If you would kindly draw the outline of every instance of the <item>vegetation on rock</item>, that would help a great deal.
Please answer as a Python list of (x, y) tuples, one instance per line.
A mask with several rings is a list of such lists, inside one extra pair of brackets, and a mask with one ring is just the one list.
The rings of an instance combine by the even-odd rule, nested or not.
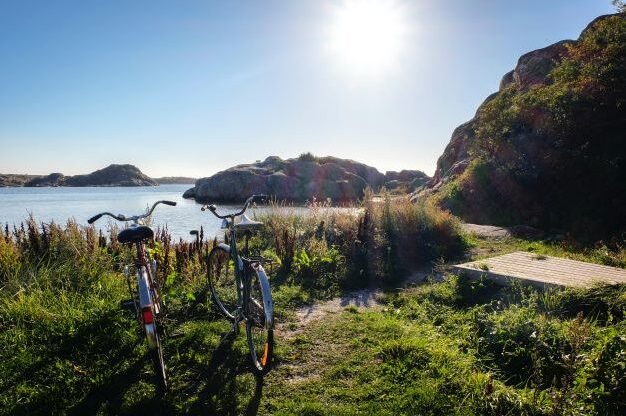
[(626, 230), (626, 217), (622, 214), (626, 202), (626, 86), (626, 14), (599, 17), (586, 28), (577, 41), (561, 42), (539, 51), (532, 52), (521, 58), (515, 71), (504, 78), (500, 90), (483, 104), (471, 122), (459, 128), (438, 164), (438, 171), (429, 187), (440, 204), (470, 222), (504, 225), (526, 224), (546, 229), (565, 230), (582, 239), (599, 239), (618, 235)]

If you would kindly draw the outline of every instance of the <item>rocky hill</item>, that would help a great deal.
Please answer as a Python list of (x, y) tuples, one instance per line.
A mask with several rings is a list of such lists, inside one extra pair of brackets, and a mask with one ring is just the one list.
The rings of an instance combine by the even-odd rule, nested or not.
[(394, 188), (404, 186), (408, 189), (415, 189), (414, 183), (420, 183), (429, 179), (423, 172), (417, 171), (388, 172), (383, 174), (373, 167), (350, 160), (331, 157), (316, 157), (310, 154), (304, 154), (297, 158), (284, 160), (276, 156), (271, 156), (260, 162), (235, 166), (210, 177), (199, 179), (192, 188), (185, 192), (185, 198), (194, 198), (199, 202), (215, 202), (219, 201), (238, 202), (255, 193), (261, 193), (269, 195), (280, 200), (302, 201), (314, 199), (322, 200), (329, 198), (334, 202), (351, 201), (361, 198), (367, 186), (377, 190), (386, 185)]
[(576, 41), (563, 41), (523, 55), (514, 70), (504, 75), (498, 92), (490, 96), (479, 108), (474, 118), (456, 129), (443, 155), (439, 158), (435, 175), (415, 197), (429, 196), (467, 221), (503, 225), (525, 224), (548, 229), (561, 230), (590, 239), (603, 238), (626, 231), (626, 99), (626, 15), (618, 14), (601, 17), (591, 22)]
[(113, 164), (107, 167), (85, 175), (66, 176), (60, 173), (53, 173), (45, 176), (23, 175), (0, 175), (0, 186), (48, 187), (64, 186), (73, 187), (100, 186), (157, 186), (157, 182), (144, 174), (135, 166), (126, 164), (122, 165)]

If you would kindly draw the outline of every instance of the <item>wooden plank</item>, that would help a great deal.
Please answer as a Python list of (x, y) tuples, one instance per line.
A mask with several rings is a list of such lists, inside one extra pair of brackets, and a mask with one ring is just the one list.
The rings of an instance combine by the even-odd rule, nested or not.
[[(514, 278), (526, 283), (543, 287), (555, 286), (578, 287), (587, 287), (597, 284), (626, 284), (626, 269), (619, 268), (548, 256), (540, 256), (527, 252), (514, 252), (509, 254), (466, 263), (453, 266), (453, 270), (458, 273), (464, 273), (474, 278), (484, 275), (489, 278), (504, 284), (510, 284)], [(486, 265), (486, 270), (482, 269)]]

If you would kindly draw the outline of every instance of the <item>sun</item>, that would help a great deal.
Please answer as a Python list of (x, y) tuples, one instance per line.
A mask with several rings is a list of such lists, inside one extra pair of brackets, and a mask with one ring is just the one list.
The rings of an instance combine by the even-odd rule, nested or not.
[(388, 0), (347, 0), (333, 8), (331, 21), (329, 26), (328, 41), (329, 50), (338, 64), (355, 75), (368, 76), (378, 76), (391, 70), (397, 66), (402, 54), (407, 33), (406, 14), (398, 1)]

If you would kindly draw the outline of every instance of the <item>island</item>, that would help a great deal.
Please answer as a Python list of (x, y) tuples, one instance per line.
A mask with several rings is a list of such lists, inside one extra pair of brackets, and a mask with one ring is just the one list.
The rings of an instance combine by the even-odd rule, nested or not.
[(265, 194), (278, 200), (298, 202), (329, 199), (335, 202), (348, 202), (362, 198), (367, 187), (377, 191), (384, 187), (399, 193), (411, 192), (431, 179), (426, 174), (417, 170), (390, 171), (383, 174), (373, 167), (351, 160), (329, 156), (317, 157), (309, 153), (303, 153), (298, 158), (284, 159), (277, 156), (269, 156), (265, 160), (254, 163), (238, 165), (205, 178), (198, 179), (193, 187), (184, 193), (184, 198), (192, 198), (199, 202), (239, 202), (254, 194)]
[(113, 164), (88, 174), (71, 176), (66, 176), (61, 173), (52, 173), (48, 175), (40, 175), (0, 174), (0, 187), (59, 187), (61, 186), (72, 187), (105, 186), (159, 186), (158, 182), (144, 174), (135, 166), (128, 164)]

